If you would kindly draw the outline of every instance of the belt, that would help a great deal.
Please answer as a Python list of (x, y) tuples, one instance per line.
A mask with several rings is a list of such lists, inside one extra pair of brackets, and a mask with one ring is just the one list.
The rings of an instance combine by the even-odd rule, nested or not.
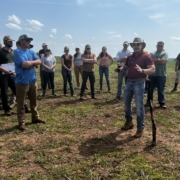
[(133, 82), (138, 81), (145, 80), (145, 78), (132, 79), (127, 78), (129, 79), (126, 80)]

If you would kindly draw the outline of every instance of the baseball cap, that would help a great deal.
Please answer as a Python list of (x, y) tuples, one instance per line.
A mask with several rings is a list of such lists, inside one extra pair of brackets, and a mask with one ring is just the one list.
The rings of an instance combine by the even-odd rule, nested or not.
[(15, 41), (10, 37), (12, 36), (7, 35), (5, 37), (4, 35), (3, 41)]
[(124, 44), (129, 45), (128, 41), (124, 41), (123, 46)]
[(47, 46), (47, 43), (43, 43), (42, 46), (42, 47)]
[(67, 46), (65, 46), (64, 49), (64, 51), (69, 51), (69, 47)]
[(18, 41), (28, 39), (32, 41), (34, 39), (25, 34), (24, 34), (20, 36), (18, 40)]
[(85, 47), (85, 49), (91, 48), (91, 47), (88, 43)]
[(75, 51), (79, 50), (81, 49), (77, 47), (76, 46)]

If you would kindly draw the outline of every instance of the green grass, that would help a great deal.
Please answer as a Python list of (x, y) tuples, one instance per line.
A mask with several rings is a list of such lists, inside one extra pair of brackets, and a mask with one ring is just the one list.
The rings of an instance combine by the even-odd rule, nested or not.
[[(165, 91), (167, 110), (154, 109), (154, 117), (157, 127), (157, 146), (153, 148), (150, 146), (152, 133), (149, 109), (146, 109), (145, 121), (146, 123), (144, 136), (140, 139), (135, 139), (132, 137), (136, 130), (136, 128), (126, 132), (121, 131), (120, 128), (125, 122), (123, 101), (115, 102), (111, 102), (115, 97), (117, 89), (117, 74), (113, 71), (116, 67), (115, 62), (110, 69), (111, 94), (107, 93), (107, 88), (105, 79), (103, 83), (103, 93), (98, 92), (99, 88), (99, 77), (97, 65), (95, 70), (96, 78), (95, 90), (98, 99), (94, 100), (78, 101), (78, 95), (81, 91), (76, 88), (75, 77), (73, 77), (73, 81), (77, 97), (70, 97), (70, 91), (68, 97), (63, 97), (63, 84), (61, 72), (61, 67), (59, 58), (57, 58), (57, 64), (55, 78), (56, 92), (58, 96), (54, 98), (51, 94), (51, 90), (47, 90), (48, 95), (44, 97), (38, 96), (37, 98), (40, 117), (47, 120), (47, 124), (34, 125), (30, 124), (31, 116), (27, 114), (26, 121), (28, 130), (25, 132), (20, 132), (17, 128), (17, 118), (15, 114), (10, 117), (3, 116), (3, 111), (1, 111), (0, 126), (0, 179), (5, 180), (17, 180), (21, 179), (36, 180), (65, 180), (69, 179), (74, 180), (99, 180), (97, 179), (106, 180), (145, 180), (176, 180), (180, 179), (180, 146), (179, 131), (180, 127), (179, 123), (180, 119), (179, 92), (169, 93), (174, 84), (174, 62), (168, 62), (167, 67), (168, 72), (166, 88)], [(135, 105), (133, 100), (133, 116), (134, 122), (136, 125)], [(157, 92), (155, 91), (153, 104), (156, 106), (157, 100)], [(37, 69), (38, 83), (40, 86), (39, 75), (39, 69)], [(90, 97), (90, 91), (86, 91), (85, 95)], [(16, 113), (16, 107), (12, 111)], [(38, 89), (38, 94), (42, 93)]]

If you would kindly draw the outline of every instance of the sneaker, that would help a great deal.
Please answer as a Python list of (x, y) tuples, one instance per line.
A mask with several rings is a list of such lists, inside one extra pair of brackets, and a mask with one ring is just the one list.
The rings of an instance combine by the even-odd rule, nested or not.
[(6, 111), (3, 113), (7, 116), (11, 116), (11, 112), (10, 111)]
[(160, 106), (159, 107), (163, 109), (166, 109), (166, 105), (164, 104), (160, 104)]
[(85, 90), (89, 90), (89, 88), (87, 87), (85, 87)]
[(137, 130), (135, 136), (134, 134), (134, 138), (140, 138), (143, 134), (143, 130)]
[(44, 120), (38, 119), (34, 119), (33, 121), (32, 119), (32, 124), (42, 123), (45, 124), (47, 122)]
[(134, 126), (135, 125), (131, 122), (129, 123), (125, 123), (123, 127), (122, 126), (121, 130), (128, 130), (133, 128)]
[(25, 113), (31, 113), (31, 110), (29, 108), (25, 108)]
[(72, 98), (73, 97), (77, 96), (75, 94), (71, 94)]
[(177, 87), (176, 89), (175, 87), (170, 91), (173, 92), (177, 91)]
[(120, 98), (122, 97), (118, 96), (112, 101), (118, 101), (122, 99)]
[(25, 123), (19, 123), (19, 127), (18, 125), (19, 130), (23, 131), (27, 130), (26, 125), (25, 127)]
[(108, 93), (111, 93), (110, 89), (109, 91), (108, 89)]
[(98, 98), (94, 96), (95, 97), (91, 97), (91, 99), (98, 99)]

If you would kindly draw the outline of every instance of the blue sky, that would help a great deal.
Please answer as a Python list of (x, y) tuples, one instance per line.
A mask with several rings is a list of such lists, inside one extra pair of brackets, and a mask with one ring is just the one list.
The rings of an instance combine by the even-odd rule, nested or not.
[[(122, 49), (122, 45), (125, 40), (132, 42), (135, 37), (141, 37), (147, 44), (146, 49), (151, 52), (156, 50), (156, 43), (161, 40), (165, 42), (165, 49), (168, 53), (170, 57), (176, 57), (179, 52), (180, 54), (180, 13), (179, 9), (180, 5), (180, 0), (116, 0), (9, 0), (3, 1), (1, 0), (0, 22), (1, 26), (0, 37), (1, 44), (4, 35), (11, 35), (16, 41), (21, 34), (28, 34), (35, 39), (32, 43), (36, 52), (41, 48), (42, 43), (47, 42), (54, 55), (62, 55), (64, 46), (69, 46), (71, 54), (74, 54), (75, 47), (79, 47), (83, 53), (85, 44), (90, 44), (93, 52), (97, 55), (101, 52), (102, 46), (106, 46), (110, 55), (115, 56), (118, 51)], [(132, 50), (130, 46), (128, 50)]]

